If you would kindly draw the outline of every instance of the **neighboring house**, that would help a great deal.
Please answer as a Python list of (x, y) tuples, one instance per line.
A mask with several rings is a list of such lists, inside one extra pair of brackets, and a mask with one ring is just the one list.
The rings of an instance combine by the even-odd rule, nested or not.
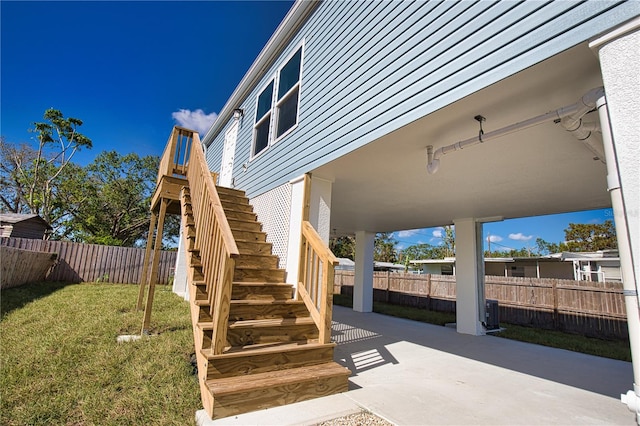
[(43, 219), (39, 215), (34, 214), (0, 213), (0, 237), (28, 238), (29, 239), (44, 239), (47, 232), (52, 230), (52, 227)]
[[(588, 253), (577, 253), (565, 252), (547, 256), (516, 258), (484, 258), (484, 275), (495, 276), (528, 277), (535, 278), (552, 278), (601, 282), (618, 282), (622, 281), (620, 266), (620, 261), (616, 250)], [(410, 261), (423, 273), (446, 275), (455, 275), (455, 258), (450, 257), (443, 259), (429, 259)]]
[[(291, 283), (295, 285), (300, 257), (301, 211), (325, 242), (330, 236), (356, 235), (354, 310), (367, 312), (372, 310), (374, 234), (455, 224), (456, 234), (457, 332), (476, 335), (484, 334), (483, 276), (478, 266), (482, 261), (482, 224), (503, 219), (612, 207), (618, 236), (626, 293), (629, 330), (640, 330), (636, 282), (640, 281), (640, 266), (631, 254), (640, 252), (640, 185), (640, 170), (637, 166), (640, 57), (640, 1), (482, 1), (478, 2), (392, 1), (383, 2), (297, 1), (234, 91), (203, 139), (209, 169), (220, 172), (218, 184), (245, 190)], [(304, 175), (311, 175), (311, 193), (307, 199), (304, 195)], [(640, 353), (640, 335), (631, 336), (635, 354)]]
[[(374, 261), (374, 265), (373, 267), (375, 271), (381, 271), (402, 272), (406, 269), (404, 265), (388, 262), (384, 262)], [(346, 258), (338, 258), (339, 264), (335, 266), (335, 270), (354, 271), (355, 267), (355, 263), (353, 260)]]
[(603, 282), (617, 282), (622, 281), (622, 275), (620, 259), (618, 254), (618, 250), (601, 250), (603, 251), (576, 253), (568, 252), (552, 255), (565, 263), (571, 263), (575, 281), (579, 280)]

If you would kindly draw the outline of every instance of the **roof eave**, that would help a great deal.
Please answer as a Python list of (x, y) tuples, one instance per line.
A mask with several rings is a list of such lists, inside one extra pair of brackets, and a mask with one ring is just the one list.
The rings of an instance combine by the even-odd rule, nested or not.
[(292, 39), (309, 16), (321, 2), (321, 0), (297, 0), (269, 40), (219, 113), (216, 120), (209, 129), (201, 142), (207, 147), (211, 144), (216, 135), (220, 132), (231, 117), (234, 109), (238, 108), (277, 57)]

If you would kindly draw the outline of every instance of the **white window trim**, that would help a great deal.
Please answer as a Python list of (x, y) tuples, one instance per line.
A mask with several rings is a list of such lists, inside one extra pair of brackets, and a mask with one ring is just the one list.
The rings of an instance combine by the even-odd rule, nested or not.
[[(305, 48), (305, 40), (303, 39), (289, 54), (282, 62), (271, 77), (261, 88), (255, 97), (256, 105), (254, 113), (252, 139), (250, 161), (254, 160), (291, 133), (299, 126), (300, 116), (300, 106), (302, 95), (302, 79), (304, 66)], [(298, 93), (298, 98), (296, 110), (296, 123), (281, 135), (277, 137), (277, 124), (279, 121), (279, 106), (297, 89)], [(299, 76), (297, 83), (284, 94), (281, 100), (278, 99), (278, 93), (280, 82), (280, 74), (282, 70), (300, 49), (301, 53)], [(258, 109), (258, 98), (272, 81), (274, 84), (270, 111), (258, 122), (256, 122)], [(267, 146), (259, 152), (254, 154), (256, 141), (256, 128), (267, 116), (271, 117), (269, 128)]]
[[(272, 144), (271, 142), (273, 133), (273, 128), (274, 122), (273, 118), (274, 110), (273, 105), (276, 94), (276, 86), (275, 77), (266, 82), (261, 88), (255, 98), (256, 100), (256, 106), (254, 110), (254, 114), (252, 132), (252, 140), (250, 161), (258, 157), (263, 153), (267, 151)], [(266, 119), (266, 117), (272, 117), (269, 124), (267, 145), (258, 153), (254, 153), (257, 140), (256, 135), (256, 127)], [(261, 118), (259, 122), (256, 123), (258, 110), (258, 100), (260, 96), (271, 83), (273, 83), (273, 87), (271, 99), (271, 107), (268, 112)]]

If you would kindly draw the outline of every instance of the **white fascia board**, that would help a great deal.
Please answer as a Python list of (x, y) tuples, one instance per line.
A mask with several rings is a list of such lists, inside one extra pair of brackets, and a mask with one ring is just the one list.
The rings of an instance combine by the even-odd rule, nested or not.
[(224, 127), (227, 122), (232, 116), (234, 108), (238, 108), (264, 74), (306, 21), (310, 15), (321, 2), (320, 0), (297, 0), (269, 40), (236, 88), (201, 142), (207, 147), (211, 144), (215, 137)]

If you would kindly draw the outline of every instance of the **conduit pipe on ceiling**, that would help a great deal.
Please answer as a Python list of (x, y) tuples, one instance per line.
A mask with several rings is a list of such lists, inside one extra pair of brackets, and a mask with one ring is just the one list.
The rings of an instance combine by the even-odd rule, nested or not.
[(632, 257), (631, 240), (627, 225), (629, 216), (626, 210), (621, 189), (619, 173), (617, 166), (617, 159), (610, 128), (606, 100), (604, 96), (598, 100), (597, 105), (602, 131), (604, 151), (607, 158), (607, 187), (611, 198), (621, 266), (623, 289), (631, 351), (634, 380), (634, 389), (621, 395), (621, 399), (636, 416), (636, 420), (640, 425), (640, 296)]
[(584, 115), (595, 108), (597, 100), (604, 95), (604, 87), (598, 87), (589, 91), (576, 103), (505, 127), (491, 132), (486, 133), (450, 145), (439, 148), (434, 151), (432, 145), (427, 146), (427, 170), (430, 175), (436, 173), (439, 167), (441, 156), (481, 143), (550, 121), (559, 121), (567, 130), (572, 132), (578, 139), (583, 141), (595, 154), (603, 163), (605, 156), (596, 141), (591, 139), (594, 128), (591, 124), (581, 122)]

